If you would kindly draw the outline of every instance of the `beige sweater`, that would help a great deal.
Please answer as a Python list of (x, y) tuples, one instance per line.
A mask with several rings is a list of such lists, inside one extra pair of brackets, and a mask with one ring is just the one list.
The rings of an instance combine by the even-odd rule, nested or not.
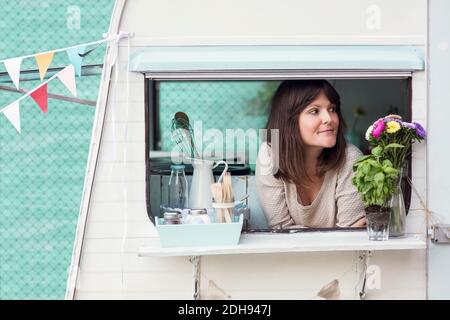
[(340, 170), (330, 171), (326, 173), (319, 193), (310, 205), (304, 206), (297, 199), (296, 185), (275, 178), (272, 173), (271, 147), (263, 142), (259, 152), (256, 167), (256, 184), (259, 200), (264, 213), (271, 228), (286, 227), (311, 227), (315, 228), (346, 227), (351, 225), (364, 216), (364, 206), (355, 186), (352, 185), (352, 165), (362, 154), (358, 148), (352, 145), (347, 145), (345, 162)]

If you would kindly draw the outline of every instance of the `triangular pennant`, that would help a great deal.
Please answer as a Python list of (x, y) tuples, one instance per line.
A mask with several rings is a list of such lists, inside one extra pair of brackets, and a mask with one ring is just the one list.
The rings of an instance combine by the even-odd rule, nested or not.
[(61, 81), (74, 96), (77, 96), (76, 86), (75, 77), (75, 72), (74, 67), (72, 64), (61, 70), (57, 75), (57, 76)]
[(15, 101), (6, 107), (2, 109), (2, 112), (6, 117), (19, 133), (21, 133), (20, 120), (20, 118), (19, 101)]
[(48, 100), (47, 83), (46, 83), (30, 94), (30, 95), (38, 105), (45, 114), (48, 110)]
[(66, 51), (71, 62), (74, 65), (77, 76), (81, 76), (81, 69), (82, 57), (79, 55), (84, 53), (87, 46), (83, 45), (81, 46), (75, 47), (67, 49)]
[(35, 57), (39, 70), (40, 77), (41, 81), (42, 81), (45, 76), (46, 73), (48, 68), (52, 61), (54, 54), (54, 52), (47, 52), (49, 53), (40, 54), (35, 56)]
[(17, 57), (19, 58), (14, 58), (6, 60), (4, 62), (6, 69), (16, 88), (19, 89), (19, 80), (22, 57)]

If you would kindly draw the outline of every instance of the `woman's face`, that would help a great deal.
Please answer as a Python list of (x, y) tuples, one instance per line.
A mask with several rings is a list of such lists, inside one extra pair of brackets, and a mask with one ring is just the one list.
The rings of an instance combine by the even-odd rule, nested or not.
[(339, 118), (335, 107), (322, 92), (314, 101), (313, 101), (301, 112), (298, 120), (299, 122), (300, 134), (302, 139), (306, 146), (324, 148), (332, 148), (336, 143), (337, 132), (339, 125)]

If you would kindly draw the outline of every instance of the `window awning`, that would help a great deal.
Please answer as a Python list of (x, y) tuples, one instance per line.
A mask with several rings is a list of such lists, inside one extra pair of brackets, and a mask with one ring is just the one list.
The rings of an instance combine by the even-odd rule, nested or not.
[(334, 71), (361, 72), (365, 71), (396, 72), (410, 72), (424, 69), (424, 57), (422, 49), (411, 46), (349, 46), (344, 45), (340, 46), (155, 46), (143, 48), (132, 55), (130, 65), (131, 71), (142, 72), (149, 76), (167, 73), (199, 73), (220, 72), (224, 75), (230, 72), (236, 74), (243, 73), (272, 73), (276, 72), (295, 73), (295, 71), (309, 71), (314, 72), (327, 70)]

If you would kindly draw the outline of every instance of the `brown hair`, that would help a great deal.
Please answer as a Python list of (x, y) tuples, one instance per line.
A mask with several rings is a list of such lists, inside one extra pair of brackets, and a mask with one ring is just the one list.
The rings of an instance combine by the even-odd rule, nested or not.
[[(324, 148), (318, 160), (317, 170), (317, 174), (321, 176), (330, 170), (338, 169), (344, 161), (345, 156), (346, 142), (344, 137), (345, 123), (340, 110), (340, 96), (331, 84), (325, 80), (286, 80), (281, 83), (275, 93), (272, 101), (270, 114), (267, 125), (268, 132), (267, 141), (270, 146), (274, 143), (278, 143), (278, 170), (274, 176), (287, 182), (291, 182), (298, 186), (307, 187), (312, 181), (306, 170), (305, 157), (305, 145), (300, 136), (299, 123), (298, 119), (301, 112), (322, 93), (327, 97), (329, 101), (335, 105), (339, 121), (336, 143), (334, 147), (330, 148)], [(272, 141), (271, 129), (279, 129), (279, 141)]]

